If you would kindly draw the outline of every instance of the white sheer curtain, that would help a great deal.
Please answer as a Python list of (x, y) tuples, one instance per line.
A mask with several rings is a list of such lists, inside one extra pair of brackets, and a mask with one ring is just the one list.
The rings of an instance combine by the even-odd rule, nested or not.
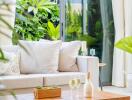
[[(113, 12), (115, 28), (115, 42), (116, 42), (122, 38), (128, 36), (132, 36), (132, 0), (112, 0)], [(132, 72), (127, 70), (130, 69), (132, 70), (132, 57), (131, 55), (124, 52), (118, 49), (114, 48), (113, 69), (113, 73), (112, 84), (116, 86), (125, 87), (127, 86), (127, 81), (128, 83), (127, 76), (128, 74)]]

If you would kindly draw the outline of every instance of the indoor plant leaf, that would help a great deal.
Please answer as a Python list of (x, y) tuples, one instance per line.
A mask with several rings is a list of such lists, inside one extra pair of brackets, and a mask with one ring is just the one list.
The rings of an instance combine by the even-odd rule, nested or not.
[(128, 36), (130, 37), (126, 37), (118, 41), (115, 45), (115, 47), (119, 48), (120, 49), (129, 53), (132, 53), (132, 36)]

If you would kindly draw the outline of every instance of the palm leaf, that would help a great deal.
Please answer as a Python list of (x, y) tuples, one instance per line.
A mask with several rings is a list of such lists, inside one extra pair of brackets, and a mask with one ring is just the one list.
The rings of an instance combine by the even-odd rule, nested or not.
[(116, 47), (122, 50), (132, 54), (132, 36), (128, 36), (130, 37), (126, 37), (118, 41), (115, 45), (115, 47)]
[(13, 96), (13, 98), (16, 100), (17, 100), (17, 98), (15, 92), (11, 91), (8, 92)]
[(30, 55), (30, 53), (18, 40), (18, 45), (23, 49), (24, 49), (26, 53)]
[(60, 24), (55, 28), (56, 32), (54, 33), (56, 33), (56, 37), (57, 39), (60, 38), (60, 32), (59, 34), (60, 28)]
[(11, 30), (13, 30), (13, 27), (5, 20), (0, 16), (0, 21), (1, 21)]
[(9, 38), (12, 39), (10, 38), (12, 37), (0, 30), (0, 33), (8, 38)]
[(8, 62), (10, 60), (6, 58), (5, 58), (4, 54), (1, 48), (0, 49), (0, 60), (3, 61)]

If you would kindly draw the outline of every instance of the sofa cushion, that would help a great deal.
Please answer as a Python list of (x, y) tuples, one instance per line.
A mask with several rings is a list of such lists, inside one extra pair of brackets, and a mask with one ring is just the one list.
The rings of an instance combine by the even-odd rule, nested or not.
[(80, 78), (82, 84), (83, 82), (84, 84), (85, 80), (86, 74), (81, 72), (59, 72), (55, 74), (27, 74), (12, 76), (1, 76), (0, 78), (0, 82), (7, 87), (5, 88), (8, 89), (13, 89), (26, 88), (30, 88), (40, 86), (47, 86), (62, 85), (67, 85), (70, 79), (79, 78)]
[(55, 41), (51, 42), (42, 42), (22, 41), (21, 39), (20, 43), (28, 50), (29, 54), (23, 49), (21, 49), (21, 54), (20, 69), (21, 73), (26, 74), (33, 74), (40, 73), (38, 74), (45, 73), (50, 73), (57, 72), (58, 67), (59, 53), (60, 48), (61, 44), (61, 41), (53, 42)]
[(45, 87), (46, 86), (52, 86), (56, 85), (54, 86), (59, 85), (67, 85), (69, 81), (70, 80), (76, 78), (78, 78), (82, 81), (80, 82), (83, 83), (85, 82), (85, 76), (86, 74), (85, 73), (77, 72), (58, 72), (60, 73), (52, 74), (46, 74), (42, 77), (44, 77), (44, 83), (43, 81)]
[(19, 75), (15, 76), (1, 76), (0, 78), (0, 82), (7, 87), (5, 88), (7, 89), (13, 89), (24, 88), (28, 88), (40, 86), (43, 86), (43, 76), (39, 75)]
[(81, 42), (79, 41), (74, 41), (70, 42), (63, 42), (62, 45), (60, 54), (59, 67), (59, 71), (72, 72), (74, 72), (79, 71), (76, 63), (76, 59), (79, 53), (80, 48), (81, 46)]
[(3, 51), (5, 58), (9, 61), (4, 62), (6, 61), (0, 61), (0, 75), (19, 75), (20, 74), (19, 63), (19, 56), (16, 52), (16, 54), (11, 52), (7, 52)]
[[(72, 41), (70, 42), (62, 42), (61, 48), (60, 51), (59, 63), (59, 67), (58, 71), (67, 72), (75, 72), (79, 71), (77, 66), (76, 63), (76, 57), (78, 56), (79, 52), (79, 51), (81, 47), (82, 42), (80, 41)], [(51, 42), (53, 41), (42, 39), (40, 39), (40, 42)]]
[[(19, 64), (20, 58), (20, 50), (18, 46), (14, 45), (1, 45), (0, 47), (3, 51), (5, 55), (5, 57), (9, 59), (9, 61), (5, 63), (1, 62), (0, 61), (1, 71), (2, 69), (3, 67), (3, 71), (4, 73), (2, 74), (6, 75), (19, 75), (20, 73), (20, 68)], [(2, 73), (0, 71), (0, 73), (1, 75)], [(5, 69), (5, 73), (4, 71)]]

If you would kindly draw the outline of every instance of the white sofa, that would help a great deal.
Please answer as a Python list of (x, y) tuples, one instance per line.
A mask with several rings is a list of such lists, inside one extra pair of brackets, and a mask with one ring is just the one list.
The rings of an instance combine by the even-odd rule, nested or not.
[[(25, 74), (22, 72), (21, 63), (19, 67), (19, 63), (16, 63), (15, 67), (16, 66), (18, 65), (18, 69), (16, 70), (17, 72), (19, 68), (19, 73), (16, 75), (0, 76), (0, 83), (1, 83), (6, 86), (7, 89), (13, 89), (26, 88), (30, 88), (40, 86), (46, 86), (63, 85), (67, 85), (70, 79), (76, 78), (80, 78), (81, 79), (81, 83), (84, 83), (85, 81), (86, 76), (88, 71), (92, 72), (91, 73), (91, 78), (95, 87), (98, 87), (99, 85), (99, 61), (98, 57), (88, 56), (77, 56), (78, 55), (76, 52), (76, 56), (72, 55), (70, 52), (70, 55), (67, 56), (71, 58), (63, 60), (66, 61), (66, 65), (72, 62), (68, 60), (73, 57), (75, 62), (73, 63), (77, 64), (78, 70), (80, 71), (76, 72), (72, 72), (74, 71), (68, 72), (58, 72), (45, 74), (41, 74), (37, 73), (38, 74), (31, 73)], [(22, 59), (18, 61), (20, 64), (23, 60), (24, 63), (29, 61), (31, 59), (36, 57), (32, 49), (30, 49), (30, 53), (32, 53), (30, 56), (30, 58), (28, 54), (22, 61)], [(13, 52), (17, 53), (18, 48), (13, 46), (6, 46), (4, 47), (0, 47), (4, 50), (10, 52), (10, 51)], [(38, 51), (36, 55), (41, 58), (43, 65), (44, 64), (48, 64), (50, 62), (45, 62), (43, 63), (43, 59), (45, 59), (40, 57), (43, 57), (42, 56), (46, 58), (47, 56), (46, 54), (46, 57)], [(40, 48), (37, 49), (36, 45), (35, 47), (35, 51), (36, 49), (41, 51), (44, 52), (43, 46), (45, 46), (44, 42), (42, 43), (42, 41), (40, 47)], [(30, 61), (27, 66), (30, 71), (32, 71), (33, 66), (32, 64), (34, 60), (32, 62)], [(70, 47), (74, 49), (73, 45), (68, 46), (68, 52), (70, 51), (75, 52), (75, 50), (72, 51), (72, 49), (69, 50)], [(28, 46), (27, 44), (27, 48), (29, 47), (31, 48), (30, 44), (34, 43), (35, 42), (29, 42)], [(20, 58), (22, 58), (24, 56), (23, 53), (20, 52)], [(73, 44), (75, 43), (75, 47), (78, 42), (74, 42)], [(24, 50), (19, 48), (19, 50), (23, 52), (23, 51)], [(35, 70), (38, 69), (35, 64)], [(54, 57), (53, 58), (49, 58), (53, 60), (56, 58)], [(48, 50), (45, 52), (49, 52), (49, 48)], [(37, 42), (37, 47), (38, 45), (39, 42)], [(39, 61), (38, 59), (35, 61)], [(50, 56), (52, 56), (51, 53)], [(8, 67), (10, 65), (9, 63)], [(34, 44), (33, 47), (34, 49)], [(53, 47), (51, 48), (54, 49)], [(51, 51), (54, 52), (53, 50)], [(31, 56), (33, 55), (34, 57)], [(59, 60), (61, 59), (60, 57)], [(13, 69), (12, 67), (11, 69)], [(66, 52), (67, 54), (67, 51)], [(13, 61), (14, 63), (14, 60)]]
[(79, 78), (81, 79), (81, 83), (84, 83), (85, 81), (86, 75), (86, 71), (87, 73), (89, 68), (90, 68), (92, 76), (91, 76), (94, 86), (97, 87), (99, 86), (99, 80), (98, 82), (99, 72), (99, 66), (98, 68), (99, 61), (97, 57), (83, 56), (78, 56), (77, 59), (77, 63), (79, 68), (79, 72), (60, 72), (53, 74), (24, 74), (13, 76), (15, 75), (11, 76), (1, 76), (0, 78), (0, 82), (5, 85), (7, 89), (13, 89), (26, 88), (30, 88), (40, 86), (51, 86), (60, 85), (64, 85), (68, 84), (68, 81), (73, 78)]

